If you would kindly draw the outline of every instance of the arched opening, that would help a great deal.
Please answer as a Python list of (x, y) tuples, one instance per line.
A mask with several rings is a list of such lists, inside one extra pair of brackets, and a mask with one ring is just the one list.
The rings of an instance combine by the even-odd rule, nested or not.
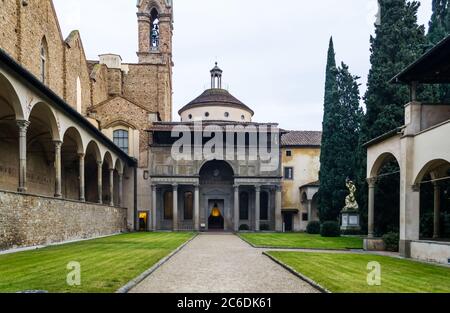
[(163, 202), (164, 212), (164, 220), (166, 220), (168, 221), (173, 219), (173, 195), (172, 191), (168, 191), (164, 192)]
[(80, 134), (73, 126), (66, 131), (63, 138), (63, 142), (61, 150), (61, 160), (62, 192), (62, 196), (67, 199), (79, 200), (80, 196), (80, 155), (84, 151)]
[(79, 77), (77, 77), (76, 82), (76, 108), (77, 112), (81, 114), (82, 112), (82, 91), (81, 82)]
[(100, 151), (98, 146), (95, 141), (91, 141), (88, 145), (86, 150), (85, 157), (85, 193), (86, 201), (93, 203), (98, 203), (100, 199), (98, 191), (98, 164), (102, 161)]
[(374, 196), (374, 223), (373, 227), (375, 236), (380, 237), (389, 232), (399, 233), (400, 229), (400, 167), (398, 162), (394, 155), (390, 153), (385, 153), (380, 155), (374, 165), (371, 172), (371, 177), (376, 178), (376, 186)]
[(214, 160), (205, 163), (201, 168), (200, 173), (200, 184), (204, 195), (203, 202), (206, 207), (205, 210), (209, 230), (217, 230), (232, 229), (232, 203), (234, 176), (234, 171), (230, 164), (224, 161)]
[[(110, 153), (106, 152), (103, 160), (102, 169), (102, 200), (103, 204), (114, 204), (113, 199), (113, 192), (111, 192), (114, 185), (113, 186), (114, 180), (114, 166), (112, 157)], [(111, 171), (113, 174), (112, 181), (111, 179)]]
[(420, 238), (427, 240), (450, 241), (450, 162), (441, 159), (431, 161), (426, 164), (420, 172), (416, 180), (416, 184), (420, 184)]
[(240, 220), (249, 220), (249, 193), (245, 191), (244, 191), (239, 194), (239, 209)]
[(17, 191), (19, 178), (19, 130), (17, 120), (23, 120), (23, 114), (19, 99), (13, 87), (5, 76), (0, 73), (0, 155), (0, 188), (4, 190), (13, 191)]
[(118, 160), (117, 158), (114, 170), (113, 195), (113, 201), (115, 206), (123, 206), (123, 179), (124, 167), (122, 162), (119, 158)]
[(193, 212), (194, 200), (193, 193), (190, 191), (184, 193), (184, 220), (189, 221), (189, 220), (193, 220)]
[(160, 39), (159, 18), (159, 14), (157, 9), (153, 8), (150, 13), (151, 23), (151, 36), (150, 40), (151, 44), (151, 50), (158, 50), (158, 49), (160, 45)]
[(27, 134), (27, 185), (29, 193), (53, 197), (55, 194), (55, 142), (59, 140), (58, 129), (56, 119), (52, 111), (46, 103), (37, 103), (32, 110), (29, 119), (30, 125)]
[(261, 221), (268, 221), (269, 219), (269, 193), (266, 191), (262, 191), (260, 195), (260, 217)]

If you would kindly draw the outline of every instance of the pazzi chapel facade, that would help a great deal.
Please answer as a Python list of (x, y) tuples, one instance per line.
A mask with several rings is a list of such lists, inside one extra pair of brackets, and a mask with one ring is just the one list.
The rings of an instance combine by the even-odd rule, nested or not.
[[(320, 155), (320, 132), (288, 132), (279, 128), (276, 123), (257, 123), (252, 121), (254, 111), (221, 87), (222, 70), (217, 66), (211, 71), (211, 88), (180, 110), (181, 122), (172, 122), (172, 67), (173, 8), (170, 0), (137, 0), (138, 39), (138, 63), (126, 63), (116, 54), (101, 54), (98, 60), (87, 60), (79, 32), (74, 30), (64, 39), (51, 0), (6, 0), (0, 4), (0, 250), (106, 235), (133, 230), (213, 230), (303, 230), (308, 219), (316, 219), (315, 197)], [(265, 126), (274, 131), (269, 135), (279, 152), (279, 163), (270, 171), (261, 171), (261, 160), (238, 159), (234, 161), (207, 159), (193, 161), (175, 160), (170, 153), (175, 139), (170, 136), (175, 126), (203, 132), (211, 125)], [(245, 149), (252, 149), (251, 143), (244, 141)], [(196, 122), (201, 122), (201, 130), (195, 128)], [(303, 161), (294, 162), (298, 155)]]

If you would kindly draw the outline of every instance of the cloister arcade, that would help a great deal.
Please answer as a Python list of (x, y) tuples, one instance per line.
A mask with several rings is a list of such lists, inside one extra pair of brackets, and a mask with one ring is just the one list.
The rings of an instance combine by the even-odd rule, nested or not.
[[(0, 190), (23, 193), (56, 198), (103, 204), (111, 206), (124, 207), (123, 186), (124, 175), (128, 177), (132, 176), (133, 161), (80, 115), (69, 107), (56, 103), (36, 86), (30, 88), (29, 83), (7, 72), (5, 68), (0, 69)], [(52, 96), (51, 91), (45, 90)]]

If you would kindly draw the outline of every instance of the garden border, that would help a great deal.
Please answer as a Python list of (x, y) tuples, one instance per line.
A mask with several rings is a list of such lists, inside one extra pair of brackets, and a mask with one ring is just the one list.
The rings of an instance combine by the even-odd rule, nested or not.
[(150, 268), (135, 278), (130, 281), (125, 285), (118, 289), (115, 293), (119, 293), (123, 294), (127, 293), (152, 274), (163, 265), (167, 262), (174, 256), (178, 253), (187, 245), (195, 239), (199, 234), (195, 233), (191, 239), (190, 239), (173, 251), (168, 255), (155, 264)]
[(331, 294), (332, 292), (322, 286), (308, 277), (298, 272), (290, 266), (272, 256), (266, 251), (265, 250), (262, 254), (264, 255), (270, 259), (277, 264), (281, 266), (288, 271), (302, 280), (310, 285), (314, 288), (323, 293)]

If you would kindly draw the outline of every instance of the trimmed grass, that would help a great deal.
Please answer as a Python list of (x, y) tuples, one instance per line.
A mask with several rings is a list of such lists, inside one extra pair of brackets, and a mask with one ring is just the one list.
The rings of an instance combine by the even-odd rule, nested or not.
[[(193, 233), (133, 233), (92, 240), (41, 249), (5, 255), (0, 255), (0, 292), (14, 292), (28, 290), (46, 290), (53, 293), (109, 293), (115, 291), (152, 266), (188, 240), (192, 238)], [(79, 262), (81, 266), (81, 286), (68, 286), (66, 282), (67, 275), (71, 272), (66, 267), (72, 261)]]
[[(269, 252), (269, 254), (311, 279), (332, 292), (341, 293), (450, 293), (450, 268), (440, 266), (421, 263), (413, 261), (383, 256), (362, 254), (309, 253), (295, 252)], [(367, 269), (368, 263), (373, 261), (378, 262), (381, 266), (381, 286), (369, 286), (367, 282), (367, 275), (371, 272)]]
[(319, 235), (314, 235), (303, 233), (264, 233), (260, 234), (256, 233), (244, 233), (239, 236), (256, 246), (261, 247), (292, 248), (315, 249), (345, 250), (348, 249), (363, 249), (363, 240), (358, 237), (348, 237), (326, 238)]

